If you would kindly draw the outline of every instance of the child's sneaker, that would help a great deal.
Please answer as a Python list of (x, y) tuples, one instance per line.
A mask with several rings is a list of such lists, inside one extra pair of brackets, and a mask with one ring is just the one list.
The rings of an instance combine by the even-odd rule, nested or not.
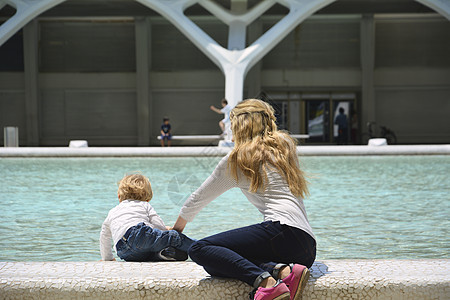
[(291, 264), (291, 273), (281, 281), (286, 284), (290, 292), (290, 300), (300, 300), (302, 292), (308, 280), (310, 273), (307, 267), (299, 264), (295, 264), (292, 266)]
[(290, 293), (288, 287), (284, 283), (280, 281), (274, 287), (268, 288), (258, 287), (255, 291), (250, 294), (250, 299), (255, 300), (286, 300), (290, 299)]
[(187, 260), (188, 256), (189, 255), (185, 252), (180, 250), (173, 247), (168, 247), (162, 250), (158, 253), (158, 257), (162, 260), (167, 261), (183, 261)]

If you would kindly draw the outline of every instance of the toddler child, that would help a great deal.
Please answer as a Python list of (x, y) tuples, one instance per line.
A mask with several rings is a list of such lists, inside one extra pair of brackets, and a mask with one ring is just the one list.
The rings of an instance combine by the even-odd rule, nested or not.
[(140, 174), (132, 174), (124, 177), (119, 183), (118, 194), (120, 204), (111, 209), (102, 225), (100, 237), (100, 248), (102, 260), (108, 261), (115, 260), (112, 251), (111, 242), (114, 241), (114, 247), (118, 256), (125, 261), (136, 261), (140, 262), (149, 261), (172, 260), (187, 260), (187, 252), (193, 241), (185, 235), (174, 230), (168, 230), (163, 221), (149, 203), (153, 195), (150, 182), (148, 178)]
[(167, 138), (167, 144), (169, 148), (171, 145), (172, 134), (171, 133), (171, 126), (169, 122), (169, 118), (168, 117), (164, 117), (163, 119), (163, 123), (161, 126), (161, 146), (164, 147), (165, 145), (165, 141)]

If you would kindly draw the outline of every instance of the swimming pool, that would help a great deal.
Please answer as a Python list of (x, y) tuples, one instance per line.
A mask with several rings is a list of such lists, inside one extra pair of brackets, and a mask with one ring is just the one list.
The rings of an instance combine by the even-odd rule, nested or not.
[[(100, 259), (98, 241), (100, 227), (109, 209), (117, 204), (117, 182), (126, 172), (140, 171), (150, 178), (154, 192), (152, 204), (168, 225), (173, 225), (183, 201), (209, 174), (220, 159), (216, 157), (190, 157), (180, 158), (0, 158), (0, 190), (2, 209), (0, 227), (0, 261), (83, 261)], [(353, 157), (304, 157), (300, 159), (311, 176), (310, 197), (304, 201), (318, 241), (318, 259), (373, 259), (449, 258), (450, 239), (448, 230), (450, 223), (450, 156), (357, 156)], [(199, 238), (225, 230), (262, 221), (260, 214), (246, 199), (237, 188), (226, 193), (207, 206), (186, 229), (185, 233), (195, 238)]]

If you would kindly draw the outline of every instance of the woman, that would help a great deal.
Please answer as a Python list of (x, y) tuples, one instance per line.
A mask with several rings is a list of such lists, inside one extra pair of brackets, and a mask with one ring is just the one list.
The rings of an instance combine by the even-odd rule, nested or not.
[(247, 198), (264, 215), (264, 223), (257, 224), (220, 233), (195, 242), (189, 250), (190, 257), (211, 275), (239, 279), (255, 287), (251, 299), (299, 299), (309, 276), (309, 268), (314, 262), (316, 251), (316, 244), (314, 235), (308, 221), (302, 198), (308, 194), (307, 183), (299, 166), (295, 141), (287, 134), (277, 130), (273, 108), (262, 100), (250, 99), (239, 103), (230, 113), (231, 124), (235, 145), (231, 153), (223, 158), (208, 179), (187, 199), (173, 228), (181, 233), (188, 222), (205, 206), (224, 192), (234, 187), (239, 187)]

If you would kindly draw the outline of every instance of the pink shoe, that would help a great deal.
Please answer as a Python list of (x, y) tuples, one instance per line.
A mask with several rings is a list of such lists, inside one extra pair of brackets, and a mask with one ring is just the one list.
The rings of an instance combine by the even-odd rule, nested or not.
[(286, 300), (290, 299), (290, 294), (289, 289), (286, 285), (285, 283), (281, 282), (280, 283), (271, 288), (267, 288), (259, 287), (256, 291), (254, 297), (251, 299), (258, 300)]
[(289, 275), (281, 281), (286, 284), (290, 292), (290, 300), (300, 300), (302, 292), (308, 280), (310, 273), (307, 267), (299, 264), (294, 264)]

